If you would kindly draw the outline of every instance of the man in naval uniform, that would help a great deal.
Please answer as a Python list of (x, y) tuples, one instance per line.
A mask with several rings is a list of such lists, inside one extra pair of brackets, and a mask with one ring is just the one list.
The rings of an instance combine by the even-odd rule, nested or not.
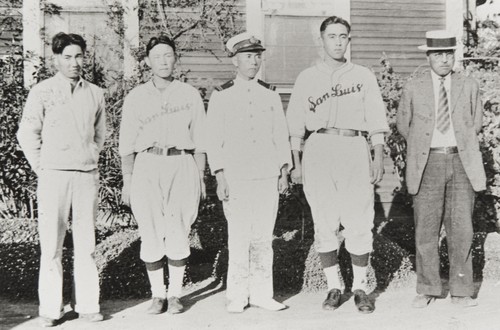
[(262, 62), (262, 54), (265, 49), (259, 40), (246, 32), (230, 38), (226, 44), (237, 72), (235, 79), (224, 84), (213, 93), (209, 103), (207, 119), (207, 153), (210, 166), (217, 179), (217, 196), (223, 203), (224, 211), (228, 224), (228, 238), (229, 260), (227, 280), (227, 312), (240, 313), (249, 304), (268, 310), (276, 311), (284, 309), (285, 305), (273, 299), (273, 288), (272, 269), (273, 262), (272, 239), (278, 205), (279, 195), (288, 189), (288, 167), (291, 162), (291, 155), (287, 125), (279, 95), (272, 86), (255, 78)]

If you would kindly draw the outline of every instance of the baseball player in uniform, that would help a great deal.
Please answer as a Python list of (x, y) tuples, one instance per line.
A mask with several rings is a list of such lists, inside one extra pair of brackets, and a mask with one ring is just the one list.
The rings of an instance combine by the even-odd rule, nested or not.
[(272, 269), (273, 261), (272, 238), (278, 206), (279, 192), (284, 192), (288, 187), (288, 167), (291, 162), (288, 131), (280, 97), (271, 86), (255, 78), (262, 62), (262, 52), (265, 50), (259, 39), (246, 32), (230, 38), (226, 44), (237, 72), (235, 79), (225, 84), (211, 95), (208, 110), (208, 140), (207, 151), (210, 167), (217, 180), (217, 195), (223, 202), (224, 211), (228, 224), (228, 238), (229, 260), (227, 280), (227, 311), (241, 313), (248, 304), (275, 311), (285, 309), (285, 305), (273, 299), (273, 286)]
[[(341, 291), (338, 270), (338, 254), (339, 242), (336, 236), (342, 223), (345, 245), (351, 256), (354, 276), (352, 289), (356, 306), (361, 313), (371, 313), (375, 306), (366, 293), (366, 271), (372, 246), (372, 231), (374, 215), (374, 185), (382, 180), (383, 172), (383, 154), (384, 132), (388, 131), (385, 109), (375, 75), (368, 69), (350, 62), (344, 57), (350, 38), (350, 24), (340, 17), (332, 16), (323, 21), (320, 28), (325, 57), (315, 65), (301, 72), (296, 81), (287, 111), (294, 165), (291, 175), (293, 182), (303, 182), (305, 194), (312, 211), (315, 229), (315, 244), (327, 279), (328, 295), (323, 304), (323, 309), (334, 310), (340, 306)], [(372, 160), (370, 149), (362, 132), (367, 132), (374, 150), (374, 159)], [(303, 148), (303, 159), (300, 153), (306, 130), (312, 131)]]
[[(172, 74), (176, 60), (175, 43), (166, 36), (152, 37), (146, 47), (146, 62), (154, 74), (151, 80), (133, 89), (124, 100), (123, 115), (120, 131), (119, 151), (122, 158), (122, 167), (124, 184), (122, 194), (124, 203), (130, 204), (138, 225), (141, 238), (141, 259), (145, 262), (153, 298), (148, 313), (153, 314), (162, 313), (166, 299), (169, 313), (179, 313), (184, 310), (180, 298), (184, 272), (187, 258), (190, 254), (188, 235), (192, 224), (196, 220), (200, 198), (205, 196), (203, 177), (206, 160), (203, 144), (204, 138), (205, 112), (203, 103), (198, 91), (190, 85), (173, 79)], [(164, 283), (164, 256), (168, 258), (169, 284), (167, 293)]]
[(99, 304), (99, 279), (94, 257), (95, 247), (95, 226), (99, 182), (98, 165), (99, 151), (103, 148), (105, 137), (105, 102), (103, 90), (85, 80), (81, 77), (86, 47), (86, 42), (80, 35), (60, 33), (54, 36), (52, 43), (55, 63), (58, 73), (54, 76), (41, 82), (32, 88), (26, 102), (18, 133), (18, 140), (32, 168), (38, 176), (38, 224), (41, 253), (38, 293), (40, 302), (39, 312), (41, 327), (51, 327), (56, 325), (63, 314), (63, 282), (62, 253), (68, 218), (71, 210), (74, 259), (74, 296), (75, 310), (81, 317), (93, 322), (103, 320)]

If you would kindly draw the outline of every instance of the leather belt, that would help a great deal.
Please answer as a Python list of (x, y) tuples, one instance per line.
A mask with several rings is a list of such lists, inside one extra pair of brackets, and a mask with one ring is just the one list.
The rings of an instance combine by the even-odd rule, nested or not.
[(458, 148), (455, 146), (451, 146), (453, 147), (434, 147), (430, 148), (430, 153), (433, 154), (454, 154), (458, 153)]
[(331, 127), (333, 128), (323, 128), (319, 129), (316, 131), (317, 133), (326, 134), (338, 135), (354, 137), (352, 136), (358, 136), (362, 135), (362, 132), (358, 130), (348, 129), (343, 129), (335, 128)]
[(194, 154), (194, 150), (188, 149), (167, 148), (163, 148), (155, 146), (146, 149), (145, 152), (150, 153), (157, 155), (168, 156), (172, 156), (190, 154)]

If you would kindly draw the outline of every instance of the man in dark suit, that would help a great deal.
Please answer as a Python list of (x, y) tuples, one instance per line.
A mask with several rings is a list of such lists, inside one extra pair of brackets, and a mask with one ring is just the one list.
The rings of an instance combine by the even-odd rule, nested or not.
[(425, 307), (443, 293), (440, 275), (439, 242), (440, 229), (443, 224), (446, 232), (450, 265), (449, 285), (452, 303), (468, 307), (477, 305), (477, 301), (471, 298), (474, 293), (471, 250), (473, 236), (472, 219), (475, 191), (485, 190), (486, 179), (477, 135), (482, 128), (482, 108), (480, 100), (478, 83), (474, 79), (457, 74), (452, 71), (455, 61), (456, 38), (447, 31), (429, 31), (426, 35), (426, 44), (418, 48), (425, 51), (432, 71), (408, 82), (403, 91), (397, 115), (397, 128), (407, 141), (407, 161), (406, 180), (409, 193), (413, 195), (415, 222), (417, 282), (417, 295), (413, 302), (413, 307), (420, 308)]

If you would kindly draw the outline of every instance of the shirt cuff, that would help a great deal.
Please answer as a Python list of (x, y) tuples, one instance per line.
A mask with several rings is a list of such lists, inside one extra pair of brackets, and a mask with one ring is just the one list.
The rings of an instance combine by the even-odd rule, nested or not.
[(373, 145), (384, 144), (384, 133), (383, 132), (372, 134), (370, 138), (372, 146)]

